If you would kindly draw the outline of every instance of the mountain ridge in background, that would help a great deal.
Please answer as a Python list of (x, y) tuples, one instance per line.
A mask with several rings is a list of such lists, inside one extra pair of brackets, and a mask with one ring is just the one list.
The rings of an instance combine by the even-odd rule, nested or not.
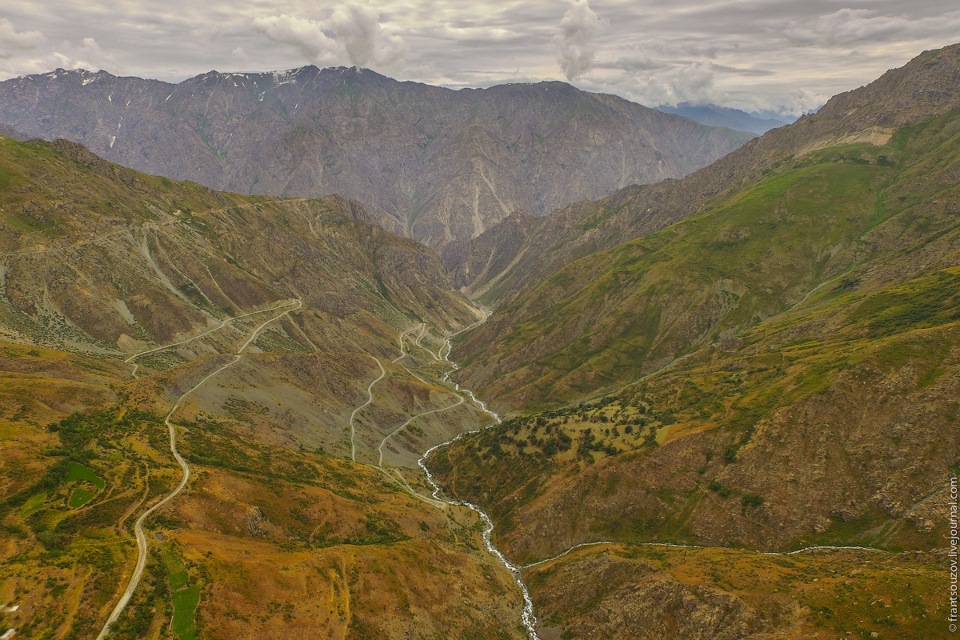
[[(502, 547), (520, 562), (538, 562), (527, 574), (545, 626), (558, 635), (656, 637), (937, 637), (946, 614), (935, 594), (943, 583), (949, 480), (960, 466), (956, 405), (960, 367), (960, 44), (925, 53), (861, 89), (835, 96), (817, 114), (768, 133), (707, 168), (675, 183), (636, 188), (594, 204), (580, 203), (562, 215), (571, 226), (608, 224), (613, 229), (659, 205), (650, 192), (688, 201), (690, 213), (673, 224), (591, 252), (516, 290), (484, 325), (466, 334), (455, 350), (464, 365), (458, 379), (514, 417), (494, 429), (463, 438), (436, 457), (432, 468), (455, 495), (490, 509)], [(518, 265), (539, 255), (521, 242)], [(867, 602), (887, 602), (883, 616), (873, 615)], [(543, 239), (544, 227), (525, 234)]]
[(726, 127), (730, 129), (749, 132), (758, 135), (762, 135), (771, 129), (780, 127), (794, 122), (797, 118), (783, 117), (774, 117), (768, 114), (746, 111), (714, 104), (703, 104), (697, 105), (686, 102), (671, 106), (667, 105), (656, 107), (660, 111), (686, 117), (705, 125)]
[(154, 174), (193, 180), (214, 188), (281, 196), (314, 197), (335, 193), (362, 202), (373, 220), (385, 228), (437, 247), (455, 240), (474, 237), (519, 208), (540, 215), (584, 197), (599, 197), (629, 184), (682, 176), (713, 161), (748, 140), (751, 134), (708, 127), (609, 95), (584, 92), (562, 82), (502, 85), (484, 89), (453, 90), (391, 79), (366, 69), (305, 67), (276, 73), (206, 73), (176, 84), (77, 70), (25, 76), (0, 83), (0, 121), (32, 137), (72, 139), (111, 161)]

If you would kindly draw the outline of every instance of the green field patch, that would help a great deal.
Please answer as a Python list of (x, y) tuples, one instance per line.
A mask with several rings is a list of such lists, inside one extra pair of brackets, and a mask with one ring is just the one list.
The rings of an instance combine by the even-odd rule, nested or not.
[(199, 586), (192, 586), (176, 592), (172, 596), (174, 607), (172, 629), (175, 635), (182, 640), (193, 640), (196, 636), (195, 614), (199, 601)]
[(168, 576), (168, 580), (171, 590), (175, 592), (186, 587), (189, 581), (189, 576), (182, 562), (173, 550), (166, 544), (161, 547), (161, 559)]
[(190, 576), (175, 547), (164, 543), (160, 548), (160, 556), (163, 567), (166, 572), (174, 610), (171, 625), (174, 635), (181, 640), (193, 640), (196, 636), (196, 626), (195, 621), (196, 611), (199, 601), (199, 586), (190, 584)]
[(21, 517), (26, 518), (42, 509), (47, 496), (47, 492), (41, 492), (33, 495), (28, 498), (21, 508)]
[(77, 487), (71, 494), (68, 503), (71, 508), (78, 508), (90, 502), (94, 498), (96, 494), (82, 487)]
[(105, 482), (91, 468), (72, 461), (68, 463), (64, 483), (84, 483), (71, 490), (67, 505), (71, 508), (79, 508), (89, 503), (99, 492), (105, 488)]
[(68, 466), (65, 482), (85, 481), (90, 483), (100, 490), (105, 489), (105, 482), (91, 469), (81, 464), (71, 461)]

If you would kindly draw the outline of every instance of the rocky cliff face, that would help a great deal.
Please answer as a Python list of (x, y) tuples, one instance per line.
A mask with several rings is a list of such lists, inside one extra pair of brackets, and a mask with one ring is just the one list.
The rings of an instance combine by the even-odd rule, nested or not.
[(583, 198), (596, 198), (633, 183), (648, 183), (688, 174), (726, 154), (751, 137), (747, 134), (709, 127), (609, 96), (583, 92), (563, 83), (520, 84), (457, 91), (391, 79), (364, 69), (306, 67), (282, 73), (248, 74), (210, 72), (175, 85), (150, 80), (117, 77), (105, 72), (62, 71), (13, 79), (0, 84), (0, 120), (30, 136), (76, 140), (106, 159), (140, 170), (238, 192), (311, 197), (336, 193), (361, 202), (384, 228), (438, 246), (454, 240), (475, 237), (519, 208), (540, 215)]
[(377, 336), (392, 350), (395, 329), (384, 319), (406, 314), (463, 325), (474, 320), (467, 302), (453, 292), (441, 262), (427, 247), (356, 219), (364, 216), (358, 205), (337, 197), (313, 200), (286, 200), (244, 197), (137, 173), (102, 160), (78, 144), (66, 141), (21, 143), (0, 136), (0, 273), (4, 274), (0, 308), (0, 331), (43, 345), (113, 354), (128, 352), (147, 342), (162, 343), (220, 319), (296, 297), (327, 315), (335, 326), (340, 320), (353, 327), (346, 334), (355, 338), (357, 329)]
[[(955, 89), (960, 83), (960, 45), (923, 53), (902, 68), (891, 70), (867, 86), (835, 96), (818, 113), (800, 118), (796, 123), (772, 130), (708, 166), (680, 180), (667, 180), (653, 185), (631, 186), (595, 202), (579, 202), (549, 216), (525, 221), (523, 231), (518, 233), (513, 224), (491, 228), (484, 237), (457, 249), (463, 256), (460, 261), (446, 260), (460, 285), (489, 302), (508, 301), (520, 290), (543, 279), (564, 265), (592, 253), (617, 246), (626, 241), (659, 230), (682, 219), (717, 206), (736, 191), (745, 188), (795, 157), (804, 157), (820, 148), (849, 143), (885, 143), (896, 129), (960, 107), (960, 96)], [(465, 265), (487, 262), (493, 247), (512, 253), (499, 259), (507, 268), (502, 271), (488, 270), (465, 273)]]
[[(835, 98), (818, 114), (769, 134), (683, 181), (630, 189), (593, 205), (575, 204), (560, 219), (583, 250), (622, 229), (638, 229), (677, 205), (688, 217), (659, 231), (580, 258), (544, 278), (534, 279), (453, 351), (464, 365), (459, 380), (516, 417), (440, 451), (430, 463), (450, 493), (488, 508), (502, 549), (517, 562), (546, 560), (530, 569), (533, 597), (558, 634), (606, 636), (606, 629), (654, 629), (664, 637), (693, 637), (705, 628), (720, 637), (838, 637), (854, 630), (871, 637), (924, 638), (941, 632), (921, 628), (943, 611), (933, 587), (946, 573), (934, 564), (944, 545), (950, 476), (956, 474), (960, 444), (955, 405), (960, 369), (960, 272), (960, 191), (957, 187), (960, 167), (960, 45), (920, 56), (862, 89)], [(883, 592), (884, 616), (865, 616), (864, 600), (837, 593), (818, 604), (789, 580), (796, 554), (750, 577), (777, 581), (774, 588), (752, 586), (753, 594), (776, 593), (782, 602), (748, 606), (737, 571), (718, 559), (717, 546), (752, 550), (751, 573), (772, 553), (818, 546), (872, 546), (878, 561), (856, 587)], [(657, 576), (655, 593), (646, 569), (611, 560), (605, 544), (549, 561), (577, 544), (604, 541), (695, 545), (682, 562), (702, 553), (714, 577), (696, 583), (713, 587), (696, 595)], [(532, 241), (518, 247), (511, 272), (552, 258), (543, 227), (523, 231)], [(825, 552), (828, 563), (810, 570), (827, 593), (844, 558), (836, 549)], [(899, 594), (902, 565), (920, 560), (931, 572), (905, 582), (916, 595)], [(645, 618), (663, 602), (677, 603), (689, 616), (677, 621), (667, 609)], [(507, 295), (500, 275), (486, 295)], [(576, 589), (567, 588), (568, 570), (583, 578)], [(917, 616), (897, 607), (913, 597)], [(484, 236), (477, 257), (497, 244)], [(660, 567), (669, 573), (678, 568), (673, 559)], [(765, 621), (755, 613), (783, 612)]]

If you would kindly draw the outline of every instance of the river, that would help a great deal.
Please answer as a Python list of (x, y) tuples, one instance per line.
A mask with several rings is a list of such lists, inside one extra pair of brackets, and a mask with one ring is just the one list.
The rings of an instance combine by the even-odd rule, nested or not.
[[(462, 433), (450, 440), (429, 448), (417, 461), (433, 491), (433, 497), (448, 504), (465, 507), (477, 513), (484, 523), (482, 535), (486, 548), (512, 575), (522, 594), (524, 604), (521, 616), (521, 621), (531, 640), (540, 640), (536, 630), (536, 618), (534, 614), (532, 599), (520, 573), (520, 568), (509, 561), (493, 542), (492, 537), (494, 526), (493, 522), (486, 512), (477, 505), (470, 502), (452, 499), (445, 497), (441, 488), (435, 480), (426, 463), (430, 455), (436, 450), (449, 445), (470, 434), (481, 431), (477, 430)], [(460, 367), (449, 359), (451, 348), (451, 336), (446, 339), (440, 352), (450, 368), (443, 376), (444, 381), (453, 384), (455, 390), (466, 395), (483, 411), (495, 420), (494, 424), (500, 424), (501, 420), (500, 416), (488, 408), (484, 402), (478, 399), (471, 390), (462, 388), (456, 383), (452, 383), (449, 376)], [(480, 323), (487, 319), (487, 314)]]

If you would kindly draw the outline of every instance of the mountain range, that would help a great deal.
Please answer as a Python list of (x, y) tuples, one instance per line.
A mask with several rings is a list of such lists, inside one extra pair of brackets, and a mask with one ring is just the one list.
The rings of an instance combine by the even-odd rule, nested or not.
[(260, 74), (210, 72), (176, 84), (76, 70), (20, 77), (0, 83), (0, 121), (31, 137), (64, 138), (79, 142), (106, 159), (139, 170), (237, 192), (292, 197), (317, 197), (335, 193), (362, 203), (371, 219), (390, 231), (439, 247), (453, 240), (473, 238), (518, 209), (541, 215), (575, 201), (599, 197), (627, 185), (680, 177), (728, 153), (753, 135), (699, 124), (608, 95), (587, 93), (561, 82), (503, 85), (485, 89), (453, 90), (391, 79), (366, 69), (305, 67), (283, 72)]
[[(573, 637), (830, 637), (852, 633), (881, 637), (935, 637), (946, 614), (933, 595), (941, 582), (949, 482), (960, 466), (960, 432), (956, 427), (960, 239), (957, 141), (960, 130), (960, 45), (921, 55), (863, 88), (833, 98), (817, 114), (775, 130), (680, 182), (631, 189), (591, 205), (583, 203), (545, 220), (516, 220), (516, 239), (596, 235), (578, 248), (539, 241), (509, 247), (519, 258), (496, 257), (507, 273), (483, 292), (503, 301), (488, 323), (468, 334), (455, 350), (464, 366), (459, 380), (516, 417), (501, 426), (462, 440), (443, 451), (432, 466), (455, 495), (491, 510), (505, 551), (519, 562), (537, 563), (529, 575), (535, 599), (546, 612), (543, 627)], [(841, 566), (868, 566), (851, 594), (850, 582), (829, 577)], [(663, 212), (683, 219), (637, 232), (637, 220)], [(822, 585), (815, 594), (796, 586), (794, 571), (816, 576)], [(539, 264), (546, 277), (510, 276), (528, 264)], [(550, 256), (561, 247), (571, 253), (555, 271)], [(883, 616), (868, 614), (867, 601), (886, 603)], [(779, 553), (791, 559), (778, 569), (768, 562)], [(707, 580), (690, 575), (726, 568)], [(682, 605), (690, 616), (669, 613)]]
[(695, 105), (685, 101), (674, 106), (659, 106), (658, 110), (668, 113), (684, 116), (705, 125), (722, 127), (761, 135), (772, 129), (794, 122), (795, 118), (786, 117), (769, 114), (743, 111), (738, 109), (711, 104)]
[[(0, 84), (0, 434), (1, 575), (2, 623), (28, 637), (194, 637), (511, 638), (933, 638), (945, 630), (949, 480), (960, 468), (956, 399), (960, 389), (960, 44), (925, 53), (864, 87), (834, 97), (815, 113), (753, 138), (556, 83), (455, 91), (393, 81), (366, 70), (311, 68), (272, 74), (204, 74), (179, 85), (62, 69)], [(128, 604), (106, 625), (143, 553), (143, 573)]]

